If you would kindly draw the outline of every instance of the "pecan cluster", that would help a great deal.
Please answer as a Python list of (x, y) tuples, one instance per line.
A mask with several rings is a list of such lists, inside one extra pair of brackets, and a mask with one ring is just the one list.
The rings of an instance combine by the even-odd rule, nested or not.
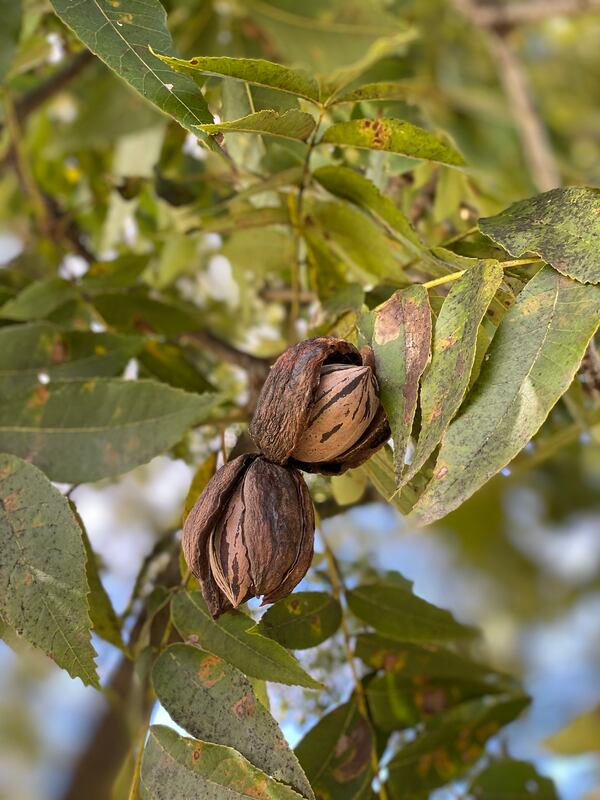
[(287, 596), (306, 574), (313, 556), (314, 514), (308, 489), (299, 469), (333, 476), (363, 463), (385, 443), (390, 435), (388, 422), (380, 402), (371, 348), (357, 349), (347, 341), (322, 336), (288, 348), (274, 364), (263, 387), (249, 431), (260, 453), (243, 455), (224, 465), (213, 477), (184, 522), (183, 551), (190, 570), (199, 579), (209, 610), (215, 617), (255, 596), (262, 596), (264, 604)]

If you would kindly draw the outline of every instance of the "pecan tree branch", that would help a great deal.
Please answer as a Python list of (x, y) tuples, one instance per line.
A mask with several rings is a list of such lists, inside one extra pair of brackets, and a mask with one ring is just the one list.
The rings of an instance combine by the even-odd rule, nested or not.
[[(489, 22), (488, 13), (489, 9), (472, 0), (454, 0), (455, 7), (483, 32), (487, 40), (490, 52), (496, 64), (499, 78), (502, 84), (529, 171), (538, 191), (543, 192), (559, 186), (561, 182), (547, 130), (537, 110), (530, 84), (517, 56), (513, 50), (507, 36), (511, 27), (502, 26), (496, 21)], [(496, 5), (493, 9), (504, 8)]]
[(557, 16), (564, 16), (600, 10), (600, 0), (526, 0), (526, 2), (505, 2), (497, 4), (478, 4), (476, 11), (477, 15), (477, 24), (488, 28), (510, 26), (531, 23)]
[(206, 330), (199, 330), (191, 333), (186, 333), (181, 337), (181, 341), (208, 350), (216, 357), (241, 368), (250, 374), (255, 375), (264, 379), (268, 373), (271, 361), (240, 350)]
[(93, 54), (87, 49), (78, 53), (63, 67), (52, 74), (44, 81), (16, 100), (15, 108), (18, 119), (22, 121), (69, 84), (94, 60)]

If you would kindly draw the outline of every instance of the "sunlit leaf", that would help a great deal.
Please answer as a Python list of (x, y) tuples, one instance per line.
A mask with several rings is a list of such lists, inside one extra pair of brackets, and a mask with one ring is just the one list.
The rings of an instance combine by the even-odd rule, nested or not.
[(449, 611), (437, 607), (414, 594), (407, 582), (381, 580), (377, 582), (360, 586), (347, 593), (348, 604), (351, 610), (357, 617), (385, 635), (397, 640), (406, 642), (439, 641), (472, 638), (477, 632), (472, 628), (457, 622)]
[(0, 617), (29, 642), (42, 650), (73, 677), (79, 677), (86, 684), (99, 686), (94, 662), (95, 654), (90, 641), (90, 620), (88, 610), (88, 586), (86, 578), (86, 555), (78, 523), (70, 509), (68, 501), (37, 468), (12, 455), (2, 454), (0, 458)]
[(44, 373), (50, 381), (64, 378), (105, 376), (110, 377), (121, 372), (129, 360), (138, 353), (142, 345), (141, 338), (86, 331), (66, 331), (44, 322), (34, 322), (26, 324), (10, 326), (0, 329), (0, 396), (32, 387), (38, 384), (40, 373)]
[(496, 262), (484, 262), (466, 271), (462, 278), (455, 282), (445, 300), (435, 323), (432, 350), (432, 360), (422, 379), (420, 396), (421, 414), (421, 426), (418, 441), (410, 464), (403, 477), (404, 482), (410, 480), (421, 468), (432, 453), (459, 407), (467, 390), (476, 352), (478, 330), (482, 319), (503, 278), (503, 268)]
[(416, 409), (420, 378), (429, 360), (431, 336), (431, 312), (427, 292), (422, 286), (413, 286), (397, 292), (381, 307), (375, 318), (372, 343), (380, 392), (380, 398), (390, 423), (394, 445), (394, 460), (396, 475), (400, 478)]
[(545, 740), (545, 745), (554, 752), (567, 755), (575, 755), (581, 753), (600, 752), (600, 705), (593, 709), (578, 716), (563, 728)]
[(26, 392), (13, 393), (0, 407), (0, 449), (19, 455), (37, 465), (53, 480), (71, 483), (87, 482), (119, 474), (146, 462), (173, 446), (189, 428), (205, 419), (215, 405), (215, 395), (192, 395), (152, 381), (131, 381), (116, 379), (90, 379), (54, 382)]
[(318, 798), (328, 798), (328, 800), (360, 800), (372, 779), (371, 757), (373, 744), (373, 736), (368, 721), (358, 713), (355, 700), (351, 700), (335, 709), (320, 719), (317, 723), (304, 737), (296, 748), (295, 752), (311, 783)]
[(555, 272), (551, 267), (544, 267), (526, 286), (504, 318), (492, 342), (479, 378), (457, 417), (444, 436), (431, 482), (411, 513), (412, 522), (423, 525), (441, 518), (455, 508), (514, 458), (539, 429), (553, 406), (569, 386), (579, 366), (586, 347), (600, 320), (600, 288), (580, 284)]
[(320, 93), (317, 81), (305, 70), (295, 69), (262, 59), (219, 57), (195, 57), (186, 60), (157, 54), (158, 58), (177, 71), (195, 77), (200, 74), (234, 78), (255, 85), (278, 90), (318, 102)]
[(200, 592), (178, 593), (172, 602), (172, 613), (175, 626), (184, 639), (223, 659), (249, 676), (278, 683), (303, 686), (314, 689), (322, 688), (320, 684), (311, 678), (302, 668), (294, 657), (276, 641), (255, 631), (248, 632), (255, 627), (254, 620), (241, 612), (231, 611), (223, 615), (217, 621), (213, 619)]
[(313, 117), (308, 113), (293, 109), (280, 113), (273, 110), (262, 110), (232, 121), (215, 124), (206, 124), (198, 126), (202, 131), (212, 134), (222, 132), (254, 133), (275, 136), (294, 140), (305, 141), (314, 130), (315, 124)]
[(191, 645), (174, 644), (163, 652), (156, 662), (153, 671), (153, 683), (157, 696), (174, 720), (196, 738), (233, 747), (257, 767), (277, 780), (289, 785), (311, 800), (316, 800), (305, 774), (275, 721), (257, 699), (248, 680), (236, 669), (214, 655), (206, 653)]
[(260, 798), (264, 800), (299, 800), (302, 796), (287, 786), (276, 781), (254, 766), (233, 748), (183, 737), (170, 728), (163, 726), (153, 726), (150, 731), (143, 758), (140, 784), (142, 800), (171, 800), (174, 796), (181, 800), (234, 800), (238, 798)]
[(465, 161), (458, 151), (435, 135), (404, 120), (379, 118), (381, 119), (355, 119), (345, 122), (335, 123), (325, 131), (320, 141), (324, 144), (333, 144), (395, 153), (418, 159), (427, 160), (457, 166), (465, 165)]
[(51, 0), (55, 12), (69, 26), (85, 45), (140, 94), (162, 111), (175, 119), (185, 128), (197, 133), (195, 126), (213, 120), (202, 94), (193, 80), (172, 70), (150, 52), (150, 46), (161, 53), (173, 53), (173, 43), (166, 24), (166, 13), (159, 0), (120, 0), (116, 3), (112, 0), (85, 0), (81, 3), (70, 0)]
[(217, 459), (217, 454), (213, 452), (206, 457), (197, 468), (193, 478), (185, 500), (182, 518), (184, 521), (216, 471)]
[(568, 187), (553, 190), (516, 203), (498, 215), (480, 220), (480, 230), (514, 256), (518, 257), (530, 252), (537, 254), (561, 273), (584, 283), (600, 284), (600, 188)]
[(318, 645), (333, 635), (339, 628), (342, 614), (340, 606), (335, 598), (324, 592), (296, 592), (290, 596), (272, 605), (261, 618), (259, 630), (285, 647), (292, 649), (306, 649)]

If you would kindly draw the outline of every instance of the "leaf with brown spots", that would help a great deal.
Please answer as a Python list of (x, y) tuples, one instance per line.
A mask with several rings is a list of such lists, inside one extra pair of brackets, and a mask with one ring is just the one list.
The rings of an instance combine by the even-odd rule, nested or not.
[(50, 380), (81, 377), (112, 376), (119, 374), (130, 360), (140, 351), (143, 343), (142, 338), (106, 333), (96, 333), (89, 331), (65, 331), (46, 322), (32, 322), (21, 325), (11, 325), (0, 329), (0, 396), (6, 396), (14, 391), (30, 388), (38, 383), (40, 373), (45, 373)]
[(14, 456), (0, 454), (0, 617), (21, 636), (47, 654), (73, 677), (78, 677), (86, 684), (99, 687), (94, 660), (95, 653), (90, 640), (90, 621), (88, 607), (88, 586), (86, 578), (86, 555), (79, 526), (67, 500), (37, 468)]
[(305, 736), (296, 748), (296, 753), (315, 791), (318, 800), (359, 800), (370, 784), (373, 776), (371, 762), (373, 735), (368, 722), (358, 712), (355, 701), (351, 700), (335, 709), (322, 718)]
[(256, 631), (254, 620), (241, 612), (233, 610), (223, 615), (217, 620), (213, 619), (200, 592), (180, 592), (173, 598), (172, 613), (175, 626), (183, 638), (222, 658), (248, 676), (290, 685), (298, 685), (313, 689), (323, 688), (321, 684), (311, 678), (289, 652), (278, 643)]
[(335, 598), (324, 592), (297, 592), (272, 605), (262, 617), (258, 629), (285, 647), (292, 649), (307, 649), (318, 645), (333, 635), (339, 628), (342, 614), (340, 605)]
[(495, 216), (481, 219), (479, 225), (483, 233), (516, 258), (530, 252), (536, 253), (559, 272), (584, 283), (600, 284), (600, 189), (587, 187), (567, 187), (552, 190), (516, 203)]
[(433, 133), (403, 120), (379, 118), (381, 119), (355, 119), (345, 122), (335, 123), (325, 131), (320, 143), (386, 151), (403, 155), (413, 158), (432, 161), (455, 166), (463, 166), (466, 162), (456, 149)]
[(466, 271), (462, 278), (455, 282), (443, 304), (435, 325), (432, 349), (432, 360), (422, 379), (420, 396), (421, 410), (421, 425), (418, 442), (410, 464), (405, 471), (402, 480), (405, 484), (421, 469), (434, 450), (458, 409), (466, 392), (475, 358), (479, 325), (503, 278), (503, 269), (497, 262), (483, 261)]
[(502, 695), (491, 698), (485, 698), (466, 702), (435, 719), (413, 740), (401, 747), (388, 765), (389, 775), (386, 787), (390, 800), (420, 800), (432, 790), (458, 778), (483, 754), (485, 743), (503, 727), (517, 717), (530, 701), (528, 697)]
[(279, 781), (287, 784), (310, 800), (315, 800), (307, 778), (274, 719), (256, 697), (250, 683), (242, 673), (222, 660), (191, 645), (175, 644), (164, 651), (155, 663), (152, 678), (157, 696), (175, 721), (195, 737), (216, 744), (227, 745), (238, 751), (254, 765)]
[(396, 292), (381, 308), (376, 315), (372, 341), (381, 400), (390, 424), (394, 446), (394, 462), (396, 475), (399, 480), (404, 464), (404, 459), (416, 410), (419, 381), (429, 359), (431, 336), (431, 312), (426, 289), (418, 285)]
[(0, 449), (13, 453), (39, 466), (52, 480), (73, 483), (87, 482), (120, 474), (148, 461), (176, 444), (190, 427), (203, 421), (219, 401), (214, 394), (194, 395), (147, 380), (91, 379), (84, 380), (56, 381), (26, 392), (16, 392), (0, 405)]
[(563, 276), (548, 266), (541, 269), (522, 291), (502, 321), (492, 342), (479, 378), (455, 419), (445, 433), (431, 482), (411, 512), (410, 519), (418, 525), (425, 525), (441, 518), (457, 507), (514, 458), (536, 433), (557, 401), (570, 385), (579, 367), (587, 345), (600, 323), (600, 287), (581, 284)]
[(150, 731), (143, 758), (140, 784), (142, 800), (240, 800), (245, 797), (254, 800), (301, 800), (302, 796), (289, 787), (275, 780), (254, 766), (233, 748), (181, 736), (171, 728), (163, 726), (153, 726)]

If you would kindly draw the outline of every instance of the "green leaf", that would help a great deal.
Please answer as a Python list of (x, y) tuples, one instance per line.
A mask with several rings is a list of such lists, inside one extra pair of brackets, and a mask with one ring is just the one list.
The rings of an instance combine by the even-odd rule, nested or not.
[(369, 460), (358, 469), (364, 473), (375, 488), (387, 502), (391, 503), (403, 514), (408, 514), (425, 487), (427, 481), (418, 476), (410, 483), (403, 486), (401, 490), (397, 491), (393, 462), (393, 456), (390, 448), (386, 446), (373, 455)]
[(184, 521), (216, 471), (217, 457), (217, 453), (211, 453), (199, 466), (194, 475), (184, 503), (183, 518)]
[(176, 336), (199, 328), (200, 312), (178, 303), (153, 298), (140, 291), (131, 292), (114, 292), (99, 294), (93, 298), (93, 303), (108, 325), (125, 333), (154, 333), (169, 336)]
[(0, 449), (23, 457), (40, 467), (52, 480), (70, 483), (88, 482), (120, 474), (148, 461), (176, 444), (186, 431), (206, 418), (217, 401), (214, 395), (192, 395), (152, 381), (131, 381), (116, 379), (58, 381), (27, 392), (14, 393), (0, 405)]
[(223, 615), (217, 621), (213, 619), (200, 592), (186, 593), (177, 593), (173, 600), (172, 607), (173, 621), (182, 638), (218, 656), (234, 666), (247, 675), (256, 678), (291, 685), (298, 685), (313, 689), (324, 688), (305, 672), (294, 657), (283, 647), (275, 641), (256, 632), (249, 632), (255, 625), (254, 620), (241, 612), (231, 611)]
[(183, 348), (178, 345), (152, 340), (147, 340), (139, 357), (140, 363), (150, 372), (153, 377), (176, 388), (180, 388), (186, 391), (199, 393), (214, 390), (214, 386), (204, 377), (188, 359)]
[(17, 50), (18, 43), (21, 26), (22, 6), (21, 0), (0, 0), (0, 83), (2, 83), (12, 63), (13, 58)]
[(411, 101), (418, 92), (415, 85), (414, 81), (382, 81), (365, 84), (359, 87), (336, 95), (329, 105), (335, 105), (349, 103), (367, 102), (396, 100)]
[(47, 280), (36, 281), (28, 285), (17, 297), (6, 302), (0, 309), (0, 318), (16, 321), (25, 321), (43, 319), (64, 304), (79, 297), (78, 289), (74, 284), (60, 278), (52, 278)]
[(334, 124), (325, 131), (320, 143), (354, 147), (396, 153), (413, 158), (427, 160), (455, 166), (463, 166), (466, 162), (457, 150), (433, 134), (408, 122), (396, 119), (382, 119), (357, 119)]
[(372, 342), (381, 401), (390, 423), (394, 445), (394, 461), (396, 476), (400, 479), (417, 404), (419, 381), (429, 359), (431, 336), (431, 312), (426, 288), (416, 285), (397, 292), (383, 305), (376, 315)]
[(73, 31), (89, 49), (103, 61), (134, 89), (164, 113), (172, 117), (188, 130), (197, 134), (196, 125), (213, 120), (200, 90), (191, 79), (172, 70), (150, 52), (149, 48), (168, 54), (173, 53), (173, 44), (166, 22), (166, 13), (159, 0), (120, 0), (115, 4), (114, 0), (86, 0), (80, 3), (69, 0), (51, 0), (55, 12)]
[(335, 598), (324, 592), (296, 592), (290, 596), (273, 604), (262, 617), (258, 629), (285, 647), (292, 649), (306, 649), (314, 647), (332, 636), (339, 629), (342, 614), (340, 605)]
[(345, 199), (374, 214), (378, 220), (391, 229), (392, 234), (396, 236), (408, 250), (418, 256), (422, 256), (426, 249), (405, 214), (368, 179), (356, 171), (347, 167), (339, 166), (324, 166), (314, 171), (313, 177), (327, 190), (338, 197)]
[(90, 639), (90, 619), (88, 613), (88, 587), (86, 579), (86, 555), (78, 522), (72, 513), (67, 500), (37, 468), (12, 455), (0, 454), (0, 617), (30, 643), (42, 650), (73, 677), (78, 677), (86, 684), (99, 687), (94, 660), (95, 654)]
[(419, 437), (412, 460), (403, 477), (404, 482), (409, 481), (423, 466), (435, 448), (459, 408), (467, 390), (476, 352), (479, 327), (484, 315), (503, 279), (503, 269), (498, 263), (484, 261), (468, 270), (452, 287), (443, 304), (435, 324), (432, 351), (432, 360), (422, 379), (420, 396), (421, 412), (421, 425)]
[(422, 526), (441, 518), (459, 505), (502, 468), (525, 446), (542, 425), (551, 409), (573, 380), (588, 343), (598, 326), (600, 318), (600, 288), (580, 284), (555, 272), (551, 267), (544, 267), (524, 288), (504, 318), (492, 342), (478, 380), (463, 406), (460, 414), (448, 429), (443, 439), (431, 482), (411, 513), (411, 521)]
[(515, 697), (499, 696), (467, 702), (445, 714), (441, 720), (436, 719), (415, 739), (404, 745), (388, 764), (389, 776), (386, 786), (390, 800), (420, 800), (432, 790), (458, 778), (483, 754), (485, 742), (501, 728), (516, 718), (530, 701), (525, 697)]
[(384, 231), (367, 215), (345, 203), (331, 202), (314, 202), (306, 204), (308, 212), (303, 233), (310, 245), (315, 246), (315, 228), (320, 231), (326, 242), (326, 249), (351, 267), (358, 277), (363, 280), (374, 277), (390, 279), (401, 285), (406, 283), (399, 257), (393, 249), (398, 246), (385, 235)]
[(339, 506), (350, 505), (356, 503), (362, 498), (366, 489), (367, 481), (366, 475), (362, 472), (356, 469), (346, 471), (345, 474), (331, 477), (331, 484), (332, 494), (336, 502)]
[(600, 188), (568, 187), (553, 190), (516, 203), (498, 215), (480, 220), (480, 230), (515, 257), (531, 252), (535, 253), (561, 273), (584, 283), (600, 283)]
[(152, 726), (143, 756), (140, 785), (142, 800), (200, 800), (234, 800), (238, 798), (260, 798), (264, 800), (299, 800), (303, 797), (287, 786), (276, 781), (254, 766), (233, 748), (183, 737), (172, 729), (164, 726)]
[(407, 642), (455, 640), (474, 637), (478, 633), (474, 628), (458, 623), (449, 611), (439, 608), (413, 594), (410, 585), (396, 581), (381, 580), (375, 583), (360, 586), (346, 594), (350, 609), (358, 618), (395, 640)]
[(373, 776), (371, 762), (373, 736), (368, 721), (358, 713), (355, 700), (351, 700), (335, 709), (320, 719), (317, 723), (304, 737), (296, 748), (295, 752), (318, 798), (327, 798), (327, 800), (359, 800), (371, 782)]
[(263, 134), (295, 140), (306, 141), (314, 129), (315, 125), (313, 117), (308, 113), (294, 109), (290, 109), (282, 114), (273, 110), (264, 110), (256, 112), (232, 121), (215, 124), (206, 124), (197, 126), (204, 132), (212, 134), (222, 132), (239, 132)]
[(388, 732), (410, 728), (421, 722), (430, 720), (465, 701), (481, 697), (490, 693), (490, 688), (486, 683), (473, 680), (440, 678), (435, 678), (424, 675), (411, 678), (404, 675), (402, 671), (389, 671), (368, 681), (366, 692), (370, 715), (374, 725), (379, 729)]
[(138, 353), (142, 345), (142, 339), (106, 333), (95, 333), (88, 331), (66, 331), (44, 322), (34, 322), (26, 324), (10, 326), (0, 329), (0, 397), (38, 385), (38, 375), (42, 372), (49, 376), (50, 381), (72, 377), (112, 376), (121, 372), (129, 360)]
[[(128, 652), (122, 638), (120, 625), (110, 599), (101, 581), (96, 557), (81, 519), (77, 516), (83, 543), (86, 554), (86, 575), (89, 588), (89, 612), (94, 632), (103, 639), (112, 644), (124, 652)], [(77, 512), (72, 508), (74, 515)]]
[(161, 60), (177, 71), (195, 78), (201, 74), (238, 79), (254, 85), (274, 89), (317, 102), (320, 98), (319, 84), (306, 70), (295, 69), (262, 59), (219, 57), (195, 57), (187, 60), (156, 54)]
[(526, 798), (533, 800), (558, 800), (558, 795), (552, 780), (540, 774), (533, 765), (527, 762), (508, 759), (491, 763), (472, 782), (468, 793), (475, 800), (522, 800)]
[(257, 699), (248, 680), (237, 670), (216, 656), (189, 645), (175, 644), (166, 649), (157, 660), (154, 666), (152, 677), (156, 694), (175, 722), (184, 727), (196, 738), (232, 747), (238, 751), (254, 765), (277, 780), (287, 784), (311, 800), (315, 800), (310, 784), (274, 719)]
[(600, 705), (590, 711), (586, 712), (572, 720), (569, 724), (545, 740), (544, 745), (556, 753), (567, 755), (574, 755), (591, 752), (600, 752)]
[(423, 644), (402, 642), (373, 633), (361, 633), (356, 637), (355, 656), (374, 669), (400, 673), (403, 677), (413, 679), (417, 682), (430, 679), (467, 680), (487, 683), (489, 692), (494, 693), (502, 689), (509, 690), (515, 689), (515, 681), (508, 676), (497, 672), (483, 665), (459, 655), (446, 648), (431, 642)]
[(81, 283), (86, 290), (112, 290), (122, 288), (127, 288), (133, 285), (146, 269), (150, 259), (148, 254), (139, 255), (133, 254), (127, 254), (110, 261), (104, 261), (94, 262), (82, 278)]

